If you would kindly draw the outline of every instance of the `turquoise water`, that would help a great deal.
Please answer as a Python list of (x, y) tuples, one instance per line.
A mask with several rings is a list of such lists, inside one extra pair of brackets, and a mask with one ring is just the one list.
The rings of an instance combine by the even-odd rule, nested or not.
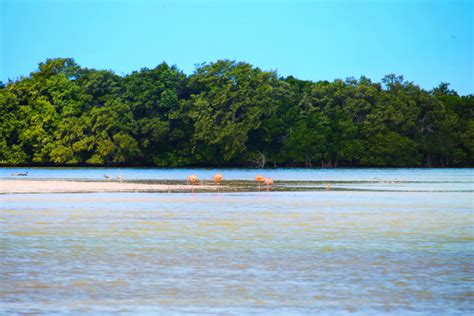
[[(325, 189), (325, 185), (329, 182), (332, 190), (363, 191), (438, 192), (474, 192), (474, 169), (284, 169), (161, 169), (139, 168), (0, 168), (0, 179), (31, 179), (35, 180), (44, 179), (89, 180), (100, 181), (105, 180), (104, 174), (113, 180), (120, 176), (126, 181), (145, 181), (160, 182), (172, 179), (176, 183), (184, 183), (186, 178), (192, 174), (198, 175), (198, 180), (211, 181), (214, 174), (218, 172), (224, 176), (224, 184), (230, 180), (238, 180), (244, 183), (248, 182), (252, 185), (257, 174), (272, 178), (275, 182), (274, 190), (308, 190)], [(28, 177), (12, 176), (14, 174), (28, 172)]]
[(322, 181), (423, 181), (448, 182), (473, 183), (474, 175), (474, 169), (426, 169), (422, 168), (416, 169), (403, 168), (395, 169), (379, 168), (367, 169), (315, 169), (293, 168), (267, 169), (234, 169), (176, 168), (164, 169), (142, 168), (0, 168), (0, 179), (18, 178), (11, 175), (12, 174), (28, 172), (28, 179), (66, 179), (103, 180), (105, 174), (113, 178), (120, 176), (127, 180), (185, 180), (188, 175), (195, 174), (201, 179), (211, 179), (214, 174), (218, 172), (224, 175), (225, 180), (253, 180), (256, 174), (261, 174), (277, 180)]
[[(473, 169), (428, 169), (320, 170), (262, 170), (277, 180), (330, 181), (349, 189), (342, 191), (211, 193), (172, 193), (16, 194), (0, 196), (0, 249), (1, 253), (0, 314), (197, 314), (332, 315), (336, 314), (375, 315), (465, 315), (474, 313), (474, 254)], [(203, 178), (212, 175), (214, 170), (79, 169), (56, 170), (30, 169), (28, 177), (37, 178), (100, 179), (104, 172), (129, 178), (150, 180), (181, 179), (192, 172)], [(257, 170), (218, 170), (228, 179), (252, 180)], [(27, 169), (1, 169), (1, 178), (8, 178), (10, 173)], [(380, 189), (402, 185), (402, 190), (395, 191)]]

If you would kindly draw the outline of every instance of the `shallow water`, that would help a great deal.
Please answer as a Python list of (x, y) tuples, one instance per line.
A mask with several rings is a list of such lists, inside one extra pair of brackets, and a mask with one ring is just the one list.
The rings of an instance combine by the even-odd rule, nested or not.
[(68, 179), (103, 180), (105, 174), (113, 178), (121, 176), (126, 180), (185, 180), (188, 175), (195, 174), (201, 179), (211, 179), (216, 172), (223, 174), (225, 180), (253, 180), (256, 174), (261, 174), (274, 180), (315, 181), (410, 181), (470, 183), (472, 185), (474, 177), (474, 169), (458, 168), (447, 169), (425, 168), (377, 168), (365, 169), (361, 168), (331, 169), (282, 168), (274, 169), (266, 169), (236, 168), (222, 169), (200, 168), (86, 168), (0, 168), (0, 179), (18, 179), (18, 177), (13, 177), (12, 174), (28, 172), (28, 179)]
[[(0, 168), (0, 180), (10, 180), (27, 179), (34, 180), (51, 179), (95, 181), (117, 181), (117, 176), (126, 181), (132, 181), (156, 183), (185, 183), (188, 176), (194, 174), (198, 176), (199, 182), (212, 183), (212, 176), (218, 172), (224, 175), (223, 191), (256, 191), (257, 187), (254, 179), (257, 174), (272, 178), (275, 182), (271, 189), (278, 191), (305, 191), (326, 190), (326, 184), (330, 184), (332, 190), (357, 191), (386, 191), (409, 192), (474, 192), (474, 169), (455, 168), (451, 169), (411, 169), (407, 168), (391, 169), (294, 169), (287, 168), (275, 169), (182, 169), (124, 168)], [(15, 176), (17, 173), (29, 173), (26, 177)], [(108, 180), (103, 176), (108, 175)]]
[[(0, 195), (0, 248), (1, 254), (0, 313), (65, 314), (256, 314), (279, 315), (314, 314), (415, 314), (472, 314), (474, 310), (474, 249), (473, 184), (472, 169), (422, 170), (397, 169), (372, 171), (331, 171), (324, 175), (311, 171), (322, 179), (354, 182), (358, 179), (372, 179), (375, 174), (390, 181), (408, 181), (403, 192), (380, 191), (379, 189), (338, 191), (217, 193), (39, 194)], [(307, 180), (312, 177), (298, 170), (286, 178), (280, 173), (281, 180)], [(429, 185), (443, 184), (442, 190), (419, 190), (421, 183), (412, 181), (424, 181)], [(64, 175), (70, 171), (40, 171), (54, 179), (56, 172)], [(250, 180), (255, 171), (244, 171)], [(103, 172), (93, 169), (99, 179)]]

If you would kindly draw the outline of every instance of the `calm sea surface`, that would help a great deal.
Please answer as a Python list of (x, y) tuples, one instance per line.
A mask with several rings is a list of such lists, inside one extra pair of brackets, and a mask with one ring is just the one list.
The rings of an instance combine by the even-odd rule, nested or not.
[[(474, 313), (474, 169), (337, 169), (317, 170), (295, 169), (262, 170), (248, 169), (219, 169), (227, 180), (252, 180), (257, 173), (270, 176), (289, 190), (283, 192), (207, 193), (151, 193), (23, 194), (0, 195), (0, 314), (135, 314), (302, 315), (366, 314), (373, 315), (465, 315)], [(0, 179), (12, 179), (11, 173), (28, 172), (28, 179), (80, 179), (103, 180), (103, 174), (135, 181), (182, 180), (192, 172), (202, 179), (210, 178), (217, 170), (204, 169), (67, 169), (1, 168)], [(315, 188), (315, 191), (294, 192), (293, 187)], [(325, 182), (331, 182), (331, 191), (317, 189)]]

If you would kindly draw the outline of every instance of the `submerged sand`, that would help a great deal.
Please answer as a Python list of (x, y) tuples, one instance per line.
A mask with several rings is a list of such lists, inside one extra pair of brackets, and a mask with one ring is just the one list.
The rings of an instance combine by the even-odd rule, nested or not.
[(152, 184), (144, 183), (99, 181), (76, 181), (54, 180), (5, 180), (0, 182), (0, 194), (23, 193), (75, 193), (98, 192), (156, 192), (179, 191), (204, 190), (217, 190), (217, 186), (213, 185), (193, 185), (195, 186), (180, 184)]

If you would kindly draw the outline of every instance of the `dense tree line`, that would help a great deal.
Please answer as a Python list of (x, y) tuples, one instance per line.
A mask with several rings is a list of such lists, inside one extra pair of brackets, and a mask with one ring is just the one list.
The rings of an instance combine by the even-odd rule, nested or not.
[(124, 76), (118, 76), (111, 71), (82, 68), (71, 59), (57, 58), (39, 64), (39, 69), (29, 76), (0, 85), (0, 164), (7, 165), (88, 165), (221, 166), (305, 166), (309, 167), (364, 166), (401, 167), (432, 166), (472, 166), (474, 149), (474, 95), (460, 96), (445, 83), (428, 92), (400, 76), (388, 75), (378, 84), (367, 78), (312, 82), (289, 77), (278, 77), (274, 71), (263, 71), (247, 63), (224, 60), (197, 66), (195, 72), (188, 76), (174, 66), (163, 63), (152, 69), (145, 68)]

